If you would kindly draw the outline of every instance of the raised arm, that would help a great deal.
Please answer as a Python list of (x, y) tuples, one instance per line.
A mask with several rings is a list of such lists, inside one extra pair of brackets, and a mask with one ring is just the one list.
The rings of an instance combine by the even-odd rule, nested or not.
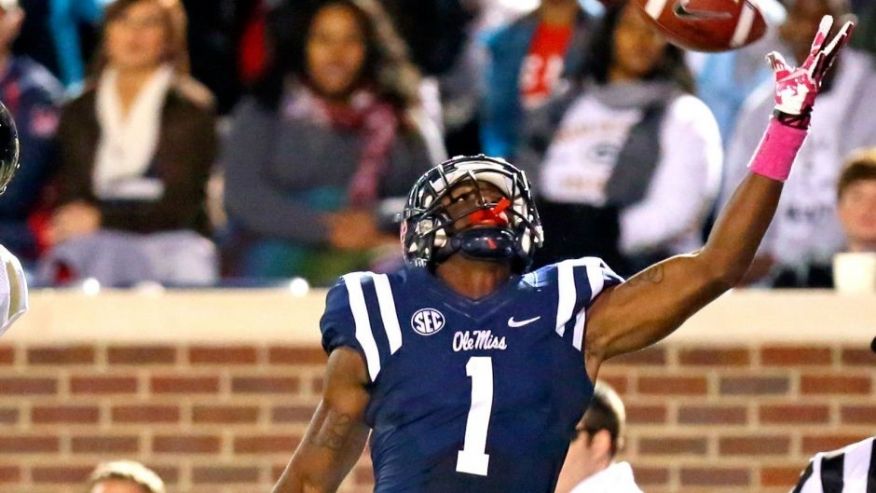
[(644, 348), (667, 336), (698, 310), (735, 285), (745, 273), (775, 212), (784, 179), (788, 176), (791, 164), (805, 136), (812, 106), (822, 79), (854, 27), (852, 23), (846, 23), (830, 43), (825, 42), (833, 20), (826, 16), (813, 43), (809, 58), (799, 69), (789, 68), (778, 53), (771, 53), (768, 57), (776, 74), (776, 112), (750, 165), (751, 171), (738, 187), (723, 210), (705, 246), (700, 250), (691, 254), (674, 257), (653, 265), (611, 290), (603, 292), (595, 301), (588, 314), (585, 355), (588, 374), (595, 379), (601, 362), (614, 356)]
[(354, 350), (342, 347), (332, 352), (327, 365), (325, 386), (322, 399), (298, 448), (274, 488), (272, 493), (299, 493), (334, 492), (361, 455), (369, 430), (364, 421), (364, 413), (370, 398), (365, 386), (367, 382), (367, 374), (362, 356)]

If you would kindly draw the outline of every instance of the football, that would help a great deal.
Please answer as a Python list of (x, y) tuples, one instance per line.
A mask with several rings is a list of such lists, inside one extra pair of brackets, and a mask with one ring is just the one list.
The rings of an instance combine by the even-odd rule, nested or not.
[(649, 19), (662, 31), (673, 44), (685, 49), (704, 52), (718, 52), (736, 49), (747, 45), (761, 38), (766, 30), (766, 23), (754, 0), (633, 0), (646, 14)]

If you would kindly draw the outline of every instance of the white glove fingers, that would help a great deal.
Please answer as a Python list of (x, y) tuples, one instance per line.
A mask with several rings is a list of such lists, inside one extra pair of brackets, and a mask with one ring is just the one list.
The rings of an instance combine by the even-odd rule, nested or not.
[(827, 46), (822, 50), (831, 58), (838, 50), (838, 49), (845, 45), (854, 29), (855, 24), (851, 21), (847, 21)]
[(767, 61), (773, 71), (777, 74), (781, 72), (788, 72), (789, 70), (786, 62), (784, 58), (778, 51), (773, 51), (766, 55)]
[(825, 72), (824, 68), (827, 57), (824, 52), (819, 52), (815, 57), (811, 66), (807, 70), (809, 77), (819, 83)]
[(812, 54), (821, 50), (830, 32), (833, 22), (833, 17), (829, 15), (825, 15), (821, 19), (818, 30), (813, 40), (810, 52)]

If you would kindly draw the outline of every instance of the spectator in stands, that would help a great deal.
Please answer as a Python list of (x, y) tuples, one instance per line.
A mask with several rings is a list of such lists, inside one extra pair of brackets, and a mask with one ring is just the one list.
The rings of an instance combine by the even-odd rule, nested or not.
[[(836, 184), (845, 158), (854, 149), (876, 146), (876, 127), (873, 123), (871, 105), (866, 101), (876, 101), (876, 57), (855, 49), (846, 49), (825, 81), (819, 97), (818, 111), (813, 114), (811, 127), (816, 138), (807, 140), (797, 155), (794, 179), (789, 181), (780, 201), (776, 215), (747, 276), (746, 282), (759, 282), (778, 287), (826, 287), (822, 276), (810, 277), (810, 272), (822, 272), (829, 267), (832, 257), (843, 246), (844, 236), (836, 214)], [(764, 125), (762, 119), (766, 119), (773, 107), (772, 81), (753, 93), (743, 106), (732, 142), (728, 147), (723, 201), (727, 201), (732, 190), (745, 174), (750, 153), (757, 147)], [(811, 38), (816, 32), (823, 15), (843, 16), (849, 13), (847, 1), (841, 0), (795, 0), (790, 2), (788, 20), (778, 31), (787, 51), (793, 55), (793, 63), (802, 63), (809, 51)]]
[(371, 0), (313, 0), (289, 2), (283, 11), (272, 15), (275, 60), (252, 96), (241, 101), (233, 116), (233, 122), (222, 160), (225, 167), (225, 203), (233, 230), (229, 246), (230, 274), (237, 276), (267, 278), (302, 276), (316, 284), (327, 284), (346, 271), (370, 267), (377, 249), (388, 246), (397, 258), (397, 226), (381, 222), (401, 209), (401, 202), (387, 208), (391, 198), (404, 198), (413, 180), (445, 155), (440, 134), (422, 110), (418, 93), (419, 78), (378, 4)]
[(103, 42), (92, 78), (84, 92), (63, 107), (59, 131), (61, 166), (57, 178), (61, 196), (48, 235), (55, 245), (44, 272), (50, 279), (91, 276), (111, 285), (124, 285), (146, 280), (175, 284), (206, 284), (214, 282), (218, 272), (214, 246), (203, 236), (208, 232), (205, 210), (205, 184), (216, 153), (215, 120), (211, 93), (188, 76), (184, 10), (175, 0), (117, 0), (107, 6)]
[(103, 463), (97, 466), (90, 476), (87, 485), (86, 493), (165, 493), (165, 486), (161, 478), (155, 472), (138, 462), (124, 460)]
[(489, 54), (489, 64), (486, 70), (484, 103), (481, 112), (481, 132), (482, 148), (487, 154), (514, 160), (523, 124), (529, 112), (545, 103), (554, 90), (563, 72), (576, 72), (591, 30), (592, 16), (582, 9), (577, 0), (542, 0), (537, 9), (488, 36), (486, 41)]
[(616, 455), (623, 449), (626, 417), (624, 404), (612, 387), (601, 381), (597, 381), (594, 390), (593, 397), (583, 417), (577, 426), (557, 483), (556, 493), (642, 493), (635, 481), (632, 469), (628, 462), (615, 462)]
[(856, 252), (876, 252), (876, 147), (854, 153), (847, 162), (838, 180), (837, 193), (837, 211), (846, 239), (845, 251)]
[(4, 194), (0, 196), (0, 243), (16, 255), (26, 266), (35, 262), (38, 254), (37, 236), (29, 221), (40, 204), (44, 188), (53, 171), (55, 160), (54, 138), (58, 123), (62, 93), (62, 86), (45, 68), (26, 56), (13, 56), (10, 49), (17, 36), (25, 15), (17, 0), (2, 0), (0, 6), (0, 97), (15, 119), (20, 141), (21, 165), (14, 180), (8, 185)]
[[(609, 9), (596, 32), (583, 70), (567, 91), (529, 118), (525, 141), (517, 163), (536, 179), (541, 196), (539, 208), (547, 242), (537, 263), (547, 263), (584, 254), (600, 256), (622, 274), (628, 274), (672, 254), (691, 251), (701, 244), (700, 229), (718, 191), (722, 161), (721, 139), (715, 119), (704, 103), (692, 95), (693, 83), (681, 50), (668, 43), (633, 4)], [(568, 217), (576, 217), (574, 224), (568, 222)]]

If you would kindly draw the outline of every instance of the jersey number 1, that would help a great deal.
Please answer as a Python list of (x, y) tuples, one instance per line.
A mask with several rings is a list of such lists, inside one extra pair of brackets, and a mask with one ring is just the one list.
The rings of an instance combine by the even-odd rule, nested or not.
[(466, 366), (466, 373), (472, 380), (472, 398), (467, 420), (463, 449), (458, 452), (456, 471), (483, 476), (487, 476), (489, 457), (485, 452), (487, 434), (493, 398), (493, 379), (492, 362), (490, 357), (471, 357)]

